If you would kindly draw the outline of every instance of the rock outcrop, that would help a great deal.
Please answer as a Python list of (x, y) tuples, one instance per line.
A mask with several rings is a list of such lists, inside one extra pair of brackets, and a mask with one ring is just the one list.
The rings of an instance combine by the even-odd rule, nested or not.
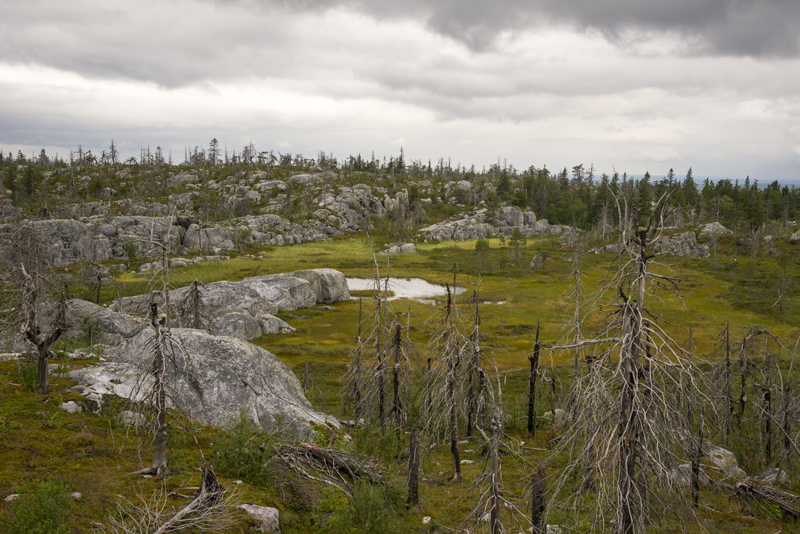
[(680, 256), (700, 258), (709, 256), (709, 250), (707, 245), (698, 243), (696, 234), (690, 231), (672, 236), (665, 236), (655, 243), (655, 247), (656, 251), (676, 256)]
[[(697, 258), (709, 256), (709, 249), (707, 245), (698, 243), (696, 234), (692, 231), (670, 236), (663, 236), (655, 243), (654, 248), (658, 253), (676, 256), (695, 257)], [(597, 254), (606, 252), (610, 253), (619, 254), (624, 248), (618, 243), (605, 244), (607, 245), (594, 248), (590, 252)]]
[(492, 212), (485, 208), (468, 212), (421, 229), (419, 233), (423, 240), (428, 241), (461, 240), (485, 238), (495, 236), (511, 237), (515, 228), (519, 229), (524, 236), (539, 235), (562, 235), (576, 232), (574, 228), (564, 225), (551, 225), (546, 219), (538, 220), (533, 212), (528, 211), (524, 212), (515, 207), (504, 207)]
[[(310, 307), (320, 303), (331, 303), (348, 300), (350, 296), (346, 280), (343, 274), (336, 270), (323, 268), (249, 278), (238, 282), (222, 281), (208, 284), (201, 288), (201, 314), (208, 320), (212, 333), (232, 336), (246, 340), (282, 331), (292, 331), (291, 327), (274, 316), (278, 311)], [(187, 286), (168, 292), (174, 310), (178, 311), (182, 324), (191, 324), (195, 311), (188, 306), (191, 287)], [(150, 295), (121, 298), (116, 305), (123, 312), (144, 315), (149, 313)]]
[[(172, 402), (194, 420), (214, 427), (224, 427), (246, 410), (255, 423), (265, 428), (273, 428), (278, 425), (293, 429), (298, 436), (304, 438), (314, 424), (339, 426), (333, 417), (314, 410), (304, 395), (300, 384), (294, 373), (275, 356), (264, 349), (236, 338), (224, 336), (214, 336), (199, 330), (175, 328), (170, 331), (167, 352), (175, 357), (167, 368), (167, 378), (172, 394)], [(153, 332), (149, 328), (116, 349), (113, 354), (113, 361), (133, 365), (145, 371), (149, 368)]]
[(86, 336), (88, 328), (92, 328), (93, 341), (110, 345), (116, 345), (136, 335), (146, 327), (145, 323), (127, 314), (115, 311), (85, 300), (72, 299), (67, 301), (66, 326), (66, 336), (74, 338), (80, 338)]
[(708, 239), (714, 237), (718, 237), (722, 235), (728, 234), (732, 234), (732, 232), (719, 222), (714, 222), (703, 225), (699, 232), (698, 231), (697, 237), (701, 239)]
[[(191, 419), (207, 425), (223, 428), (238, 418), (243, 411), (257, 424), (265, 428), (290, 428), (299, 438), (305, 438), (314, 424), (338, 426), (336, 419), (313, 409), (305, 397), (298, 379), (276, 356), (261, 348), (233, 337), (215, 336), (199, 330), (175, 328), (169, 331), (166, 350), (171, 356), (167, 368), (166, 379), (170, 386), (169, 406), (179, 409)], [(107, 395), (111, 395), (142, 402), (153, 382), (151, 377), (153, 330), (149, 328), (109, 352), (114, 361), (103, 365), (71, 371), (69, 376), (78, 383), (76, 389), (98, 410)]]

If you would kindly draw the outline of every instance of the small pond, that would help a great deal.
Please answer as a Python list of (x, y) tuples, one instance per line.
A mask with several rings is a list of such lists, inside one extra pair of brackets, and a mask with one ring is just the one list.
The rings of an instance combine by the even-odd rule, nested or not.
[[(388, 300), (403, 299), (409, 299), (416, 300), (425, 304), (436, 304), (432, 299), (435, 297), (446, 295), (446, 289), (444, 285), (433, 284), (418, 278), (397, 278), (389, 277), (388, 289), (391, 294)], [(353, 278), (347, 278), (348, 287), (350, 291), (369, 291), (375, 289), (375, 283), (374, 279)], [(466, 287), (456, 287), (456, 294), (460, 294), (466, 291)], [(381, 290), (385, 289), (386, 279), (381, 279)]]

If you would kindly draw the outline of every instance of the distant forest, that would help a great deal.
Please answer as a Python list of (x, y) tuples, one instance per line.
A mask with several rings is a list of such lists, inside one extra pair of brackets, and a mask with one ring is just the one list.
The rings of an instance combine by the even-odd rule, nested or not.
[[(314, 158), (268, 151), (258, 151), (251, 143), (238, 152), (223, 150), (214, 138), (207, 147), (185, 148), (182, 163), (175, 163), (171, 154), (165, 155), (160, 147), (142, 149), (139, 158), (131, 157), (122, 161), (114, 142), (98, 156), (80, 146), (70, 152), (69, 159), (49, 157), (43, 148), (37, 157), (0, 152), (0, 166), (7, 198), (30, 214), (38, 213), (43, 203), (52, 202), (133, 197), (162, 201), (171, 191), (167, 186), (169, 175), (181, 172), (196, 172), (206, 181), (234, 178), (248, 183), (257, 172), (259, 179), (284, 179), (298, 173), (330, 171), (341, 186), (362, 183), (386, 188), (388, 192), (406, 188), (411, 204), (418, 202), (429, 215), (445, 215), (466, 207), (509, 205), (533, 211), (538, 218), (587, 229), (614, 226), (618, 200), (645, 218), (654, 202), (667, 194), (666, 204), (675, 208), (669, 224), (676, 226), (716, 221), (740, 232), (761, 229), (766, 222), (778, 222), (784, 226), (800, 217), (800, 189), (773, 182), (764, 187), (755, 180), (695, 180), (691, 168), (682, 176), (670, 169), (664, 178), (653, 179), (648, 172), (642, 177), (630, 177), (625, 173), (597, 174), (592, 166), (576, 165), (558, 172), (532, 166), (524, 170), (500, 163), (478, 170), (474, 167), (453, 166), (449, 160), (407, 162), (403, 152), (387, 159), (365, 158), (359, 154), (340, 160), (321, 152)], [(453, 187), (453, 182), (469, 181), (469, 186)], [(52, 188), (53, 182), (61, 182), (62, 188)]]

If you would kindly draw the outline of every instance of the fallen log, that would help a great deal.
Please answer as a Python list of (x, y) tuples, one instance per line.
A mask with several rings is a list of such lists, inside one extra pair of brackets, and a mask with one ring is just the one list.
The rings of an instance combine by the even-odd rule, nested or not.
[(760, 484), (748, 479), (732, 485), (712, 480), (712, 484), (728, 492), (733, 496), (768, 503), (778, 507), (785, 516), (790, 516), (796, 520), (800, 515), (800, 496), (795, 495), (772, 487)]

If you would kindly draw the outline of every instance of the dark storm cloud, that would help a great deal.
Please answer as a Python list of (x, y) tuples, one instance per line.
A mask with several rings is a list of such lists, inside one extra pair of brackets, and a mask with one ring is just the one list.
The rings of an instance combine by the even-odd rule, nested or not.
[(327, 0), (304, 0), (300, 2), (277, 2), (293, 9), (320, 10), (329, 9), (333, 6), (344, 6), (379, 17), (421, 19), (433, 30), (463, 43), (475, 50), (488, 49), (503, 32), (542, 28), (552, 24), (565, 24), (600, 32), (613, 42), (623, 44), (632, 32), (676, 32), (700, 45), (690, 52), (720, 55), (772, 56), (796, 56), (800, 50), (800, 3), (796, 0), (493, 0), (407, 0), (403, 3), (392, 0), (341, 0), (334, 2)]

